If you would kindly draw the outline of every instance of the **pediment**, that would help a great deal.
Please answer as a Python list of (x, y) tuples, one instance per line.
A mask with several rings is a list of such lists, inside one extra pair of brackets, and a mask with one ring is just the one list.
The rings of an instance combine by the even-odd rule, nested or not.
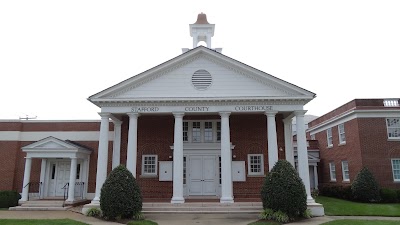
[(79, 150), (86, 151), (91, 151), (91, 150), (73, 143), (69, 141), (62, 140), (51, 136), (33, 143), (23, 147), (22, 149), (23, 151), (42, 150), (49, 150), (56, 151), (58, 150), (63, 151), (68, 150), (72, 150), (81, 151)]
[[(237, 98), (254, 98), (297, 99), (302, 98), (310, 100), (314, 98), (315, 94), (306, 90), (235, 60), (205, 47), (200, 46), (175, 58), (149, 70), (111, 87), (90, 97), (89, 100), (95, 103), (105, 101), (130, 101), (174, 99), (183, 99), (188, 100), (201, 98), (214, 99)], [(194, 75), (199, 70), (207, 71), (210, 75), (211, 79), (210, 86), (205, 89), (200, 90), (196, 87)]]

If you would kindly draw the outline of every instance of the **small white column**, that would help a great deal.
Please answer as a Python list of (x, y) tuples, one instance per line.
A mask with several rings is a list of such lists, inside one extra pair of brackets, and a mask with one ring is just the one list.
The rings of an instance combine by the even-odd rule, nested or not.
[(128, 136), (127, 157), (127, 168), (132, 174), (136, 179), (137, 156), (137, 134), (138, 120), (139, 114), (137, 113), (127, 113), (129, 117), (129, 127)]
[(286, 160), (290, 163), (291, 163), (293, 167), (295, 167), (294, 160), (293, 140), (292, 127), (292, 117), (288, 118), (283, 119), (284, 125), (285, 145), (285, 152)]
[(22, 190), (22, 195), (20, 201), (21, 202), (23, 202), (28, 201), (29, 189), (30, 176), (31, 170), (32, 158), (26, 156), (25, 161), (26, 159), (25, 164), (24, 176)]
[(276, 127), (275, 116), (277, 113), (277, 111), (268, 111), (264, 113), (267, 117), (268, 146), (268, 155), (269, 171), (270, 171), (278, 160), (278, 155), (277, 136)]
[(77, 158), (75, 157), (73, 158), (71, 158), (70, 174), (69, 183), (68, 193), (68, 197), (66, 201), (66, 202), (70, 203), (74, 203), (73, 202), (75, 198), (75, 186), (77, 170)]
[(113, 169), (119, 165), (120, 165), (120, 154), (121, 136), (121, 126), (122, 122), (120, 121), (113, 120), (114, 126), (114, 135), (113, 148), (112, 165), (112, 169)]
[(230, 131), (229, 120), (230, 112), (220, 112), (221, 120), (221, 194), (220, 203), (234, 203), (233, 196), (232, 170), (232, 163), (232, 159), (230, 139)]
[(174, 139), (173, 162), (173, 195), (170, 203), (184, 203), (183, 192), (183, 120), (184, 112), (174, 112), (173, 114), (175, 118), (174, 133)]
[(108, 154), (108, 146), (109, 138), (108, 140), (109, 126), (109, 121), (110, 113), (98, 113), (101, 117), (100, 135), (99, 139), (98, 156), (97, 164), (96, 183), (96, 187), (95, 196), (93, 200), (92, 201), (93, 204), (99, 204), (102, 185), (103, 185), (106, 179), (107, 174)]
[(41, 170), (40, 177), (39, 194), (39, 199), (41, 199), (42, 198), (44, 193), (43, 194), (45, 180), (46, 172), (47, 159), (42, 159), (41, 162)]
[(297, 144), (298, 166), (298, 170), (300, 178), (302, 179), (305, 186), (306, 191), (307, 195), (307, 202), (310, 203), (315, 203), (315, 202), (311, 195), (310, 184), (309, 172), (308, 157), (307, 146), (305, 130), (304, 115), (306, 113), (305, 109), (300, 111), (295, 111), (296, 119), (297, 140)]
[(315, 165), (314, 168), (314, 185), (315, 189), (318, 189), (318, 176), (317, 165)]
[(81, 181), (85, 182), (84, 183), (83, 194), (82, 192), (83, 199), (87, 199), (86, 198), (88, 187), (88, 180), (89, 164), (89, 158), (91, 157), (88, 157), (83, 160), (82, 167), (81, 171), (83, 171), (82, 173), (82, 177)]

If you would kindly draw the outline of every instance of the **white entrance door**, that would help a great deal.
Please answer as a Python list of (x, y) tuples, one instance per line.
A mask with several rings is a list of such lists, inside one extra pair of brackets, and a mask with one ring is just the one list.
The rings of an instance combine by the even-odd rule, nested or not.
[(50, 172), (49, 183), (48, 196), (53, 197), (59, 197), (64, 196), (64, 191), (63, 187), (69, 182), (70, 172), (70, 162), (66, 161), (60, 161), (58, 162), (52, 162), (50, 165)]
[(189, 195), (216, 195), (217, 191), (216, 185), (217, 169), (216, 156), (190, 156), (188, 164), (189, 168), (189, 175), (188, 173), (189, 181)]

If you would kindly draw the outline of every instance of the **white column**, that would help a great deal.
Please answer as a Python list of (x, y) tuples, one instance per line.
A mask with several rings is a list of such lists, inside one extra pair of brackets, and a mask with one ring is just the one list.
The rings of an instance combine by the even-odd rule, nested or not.
[(96, 187), (95, 196), (93, 200), (92, 199), (92, 203), (97, 204), (99, 203), (102, 185), (103, 185), (106, 179), (107, 174), (108, 152), (108, 146), (109, 138), (108, 140), (109, 126), (109, 120), (110, 114), (108, 113), (98, 113), (101, 117), (100, 135), (99, 139), (98, 156), (97, 164), (96, 183)]
[(318, 189), (318, 176), (317, 165), (315, 165), (314, 168), (314, 181), (315, 189)]
[(127, 157), (127, 168), (133, 175), (136, 179), (137, 156), (137, 134), (138, 120), (139, 114), (137, 113), (127, 113), (129, 116), (129, 129), (128, 136)]
[(233, 196), (232, 170), (232, 163), (232, 159), (230, 139), (230, 133), (229, 120), (230, 112), (220, 112), (221, 120), (221, 194), (220, 203), (234, 203)]
[(31, 170), (32, 158), (27, 157), (26, 156), (25, 161), (26, 159), (25, 164), (24, 176), (22, 190), (22, 195), (20, 200), (21, 202), (28, 201), (29, 188), (30, 176)]
[(180, 112), (174, 112), (173, 114), (175, 118), (174, 133), (174, 140), (173, 163), (173, 195), (170, 203), (184, 203), (183, 192), (183, 119), (184, 113)]
[(291, 163), (293, 167), (295, 167), (294, 160), (293, 140), (292, 129), (292, 119), (291, 117), (283, 120), (284, 124), (285, 145), (285, 152), (286, 160), (290, 163)]
[(119, 165), (120, 165), (120, 154), (121, 136), (121, 126), (122, 122), (120, 121), (113, 120), (114, 126), (114, 135), (113, 148), (112, 165), (112, 169), (113, 169)]
[(276, 127), (275, 116), (277, 113), (277, 111), (268, 111), (264, 113), (267, 117), (267, 123), (268, 143), (268, 155), (269, 171), (270, 171), (278, 160), (278, 155), (277, 136)]
[(68, 198), (66, 201), (71, 203), (74, 201), (75, 197), (75, 186), (77, 170), (77, 158), (75, 157), (73, 158), (71, 158), (70, 174), (69, 183), (68, 194)]
[(88, 157), (83, 160), (82, 169), (81, 168), (82, 172), (82, 177), (81, 181), (85, 182), (84, 183), (83, 194), (82, 193), (83, 199), (86, 199), (86, 197), (88, 186), (88, 180), (89, 164), (89, 157)]
[(295, 111), (296, 119), (297, 140), (297, 144), (298, 166), (298, 171), (301, 179), (302, 179), (305, 186), (306, 191), (307, 195), (307, 202), (310, 203), (315, 203), (315, 202), (311, 195), (309, 173), (308, 156), (306, 138), (305, 130), (304, 115), (306, 113), (305, 109), (300, 111)]
[(40, 177), (39, 194), (39, 198), (40, 200), (43, 196), (44, 184), (45, 180), (46, 172), (47, 159), (42, 159), (41, 162), (41, 170)]

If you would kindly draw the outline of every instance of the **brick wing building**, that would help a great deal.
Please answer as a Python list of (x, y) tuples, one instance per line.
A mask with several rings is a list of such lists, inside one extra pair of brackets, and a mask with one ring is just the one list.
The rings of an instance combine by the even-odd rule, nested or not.
[(309, 123), (308, 133), (311, 139), (318, 140), (319, 144), (320, 154), (319, 175), (320, 173), (320, 185), (332, 184), (343, 185), (348, 185), (354, 180), (358, 172), (364, 167), (368, 167), (374, 175), (382, 187), (393, 188), (400, 188), (400, 112), (399, 99), (355, 99), (316, 119)]

